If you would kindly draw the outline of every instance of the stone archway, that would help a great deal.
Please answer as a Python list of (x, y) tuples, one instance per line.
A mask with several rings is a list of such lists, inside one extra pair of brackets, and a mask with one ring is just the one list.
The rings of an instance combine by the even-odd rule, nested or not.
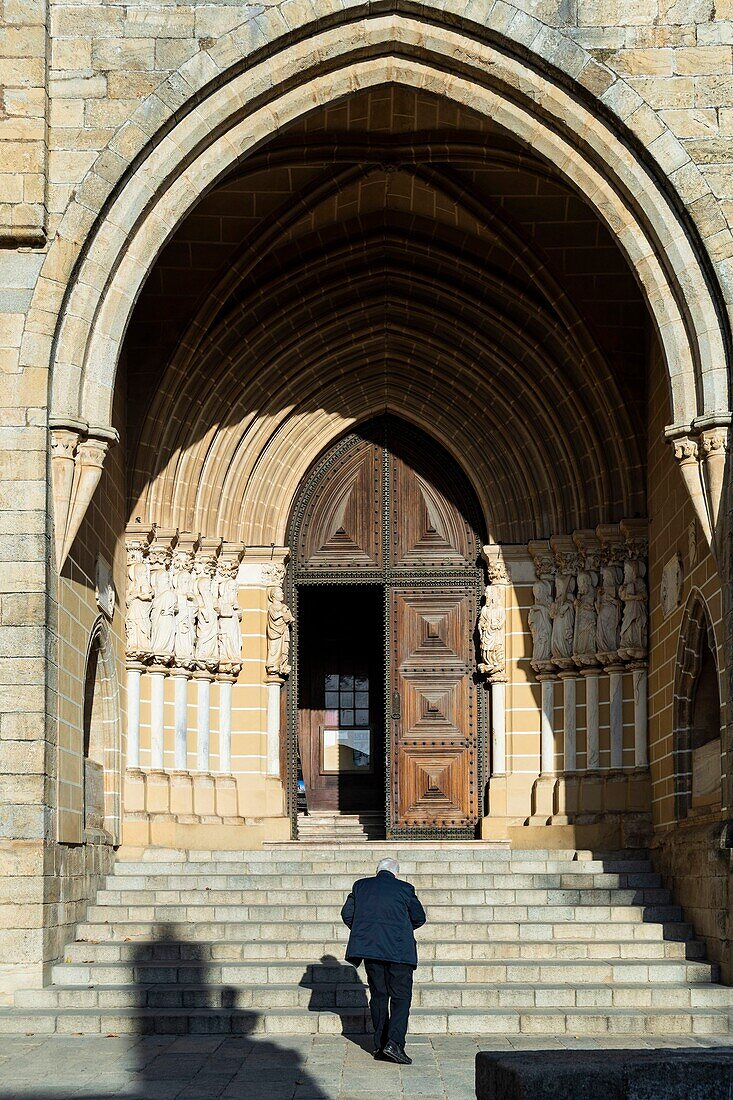
[[(658, 182), (654, 160), (623, 138), (618, 128), (578, 84), (571, 93), (544, 62), (534, 61), (505, 38), (478, 34), (473, 26), (440, 26), (440, 32), (417, 16), (394, 12), (388, 18), (360, 18), (361, 57), (350, 52), (342, 27), (313, 27), (301, 42), (278, 42), (276, 67), (270, 57), (194, 93), (190, 110), (145, 147), (106, 203), (102, 215), (90, 221), (89, 207), (71, 212), (42, 274), (35, 304), (43, 312), (55, 301), (61, 307), (54, 345), (52, 424), (56, 431), (55, 496), (56, 524), (65, 528), (61, 546), (68, 545), (98, 479), (104, 450), (114, 434), (109, 428), (109, 413), (119, 350), (134, 301), (156, 255), (180, 219), (228, 167), (249, 154), (273, 133), (321, 103), (335, 102), (356, 90), (390, 82), (424, 88), (488, 114), (560, 168), (575, 188), (584, 193), (611, 230), (641, 283), (663, 347), (671, 392), (674, 423), (669, 427), (702, 528), (709, 533), (718, 526), (728, 424), (727, 332), (706, 265), (704, 245)], [(68, 232), (78, 243), (80, 230), (86, 240), (63, 303), (49, 284), (54, 272), (78, 246), (61, 244)], [(309, 56), (329, 57), (329, 72), (308, 66)], [(578, 51), (579, 74), (585, 59)]]

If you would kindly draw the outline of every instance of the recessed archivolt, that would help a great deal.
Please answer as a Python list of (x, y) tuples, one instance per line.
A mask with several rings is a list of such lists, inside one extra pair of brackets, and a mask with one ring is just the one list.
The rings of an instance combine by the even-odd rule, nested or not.
[[(349, 424), (389, 407), (431, 431), (440, 422), (441, 432), (459, 441), (457, 450), (479, 480), (488, 523), (509, 539), (511, 529), (527, 538), (599, 521), (618, 508), (623, 515), (645, 510), (637, 437), (644, 425), (632, 426), (611, 372), (562, 287), (543, 265), (536, 247), (494, 210), (468, 193), (462, 181), (411, 165), (399, 169), (433, 190), (450, 228), (415, 212), (375, 209), (373, 217), (359, 215), (329, 228), (322, 217), (347, 190), (380, 170), (371, 165), (338, 172), (325, 182), (312, 181), (271, 212), (208, 292), (158, 390), (143, 430), (135, 462), (134, 513), (179, 527), (212, 530), (247, 541), (279, 540), (295, 485), (281, 476), (290, 461), (273, 439), (295, 419), (299, 435), (318, 407), (331, 415), (320, 422), (325, 435), (314, 437), (313, 457)], [(317, 227), (314, 244), (300, 226)], [(516, 166), (516, 158), (501, 154), (504, 165)], [(296, 462), (295, 481), (305, 472)], [(491, 263), (498, 248), (498, 270)]]
[[(353, 51), (354, 36), (340, 27), (317, 26), (300, 42), (287, 44), (273, 57), (235, 71), (229, 80), (217, 79), (223, 66), (247, 53), (241, 38), (225, 41), (184, 68), (196, 86), (211, 78), (210, 90), (167, 132), (156, 136), (110, 201), (93, 231), (87, 211), (78, 205), (62, 223), (61, 236), (68, 242), (89, 239), (62, 309), (54, 358), (52, 416), (108, 425), (120, 344), (137, 294), (161, 247), (198, 198), (237, 161), (317, 104), (332, 103), (361, 89), (391, 82), (425, 89), (489, 116), (555, 166), (589, 200), (614, 233), (642, 285), (664, 349), (675, 421), (688, 425), (696, 416), (728, 409), (727, 339), (700, 258), (675, 210), (641, 158), (604, 120), (524, 58), (512, 56), (513, 45), (506, 36), (499, 45), (480, 40), (478, 30), (447, 26), (439, 11), (431, 24), (418, 15), (376, 13), (358, 23), (359, 54)], [(48, 280), (57, 280), (67, 242), (49, 256), (38, 291), (41, 312), (31, 323), (46, 332), (46, 310), (59, 296)], [(537, 22), (531, 43), (540, 56), (558, 36)], [(576, 73), (592, 60), (573, 44), (567, 43)]]
[[(259, 288), (258, 297), (268, 308), (257, 311), (248, 300), (226, 314), (191, 357), (187, 340), (180, 364), (174, 361), (144, 428), (136, 466), (136, 513), (185, 529), (207, 530), (255, 543), (281, 540), (294, 491), (312, 459), (350, 424), (388, 409), (444, 439), (473, 481), (494, 537), (515, 541), (598, 523), (613, 513), (632, 514), (645, 508), (641, 462), (632, 430), (608, 368), (577, 320), (572, 328), (502, 279), (441, 248), (434, 239), (427, 248), (417, 233), (401, 241), (392, 229), (387, 295), (383, 279), (374, 280), (374, 264), (385, 260), (385, 236), (340, 255), (332, 251), (299, 273), (285, 268), (281, 280)], [(464, 288), (471, 281), (476, 297)]]

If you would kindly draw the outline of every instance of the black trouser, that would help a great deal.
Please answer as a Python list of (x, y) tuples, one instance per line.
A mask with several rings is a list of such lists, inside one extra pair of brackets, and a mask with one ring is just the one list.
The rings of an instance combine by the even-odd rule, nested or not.
[(388, 1041), (394, 1042), (400, 1049), (404, 1049), (408, 1020), (412, 996), (413, 968), (410, 964), (364, 959), (370, 994), (370, 1008), (373, 1025), (375, 1046), (381, 1050)]

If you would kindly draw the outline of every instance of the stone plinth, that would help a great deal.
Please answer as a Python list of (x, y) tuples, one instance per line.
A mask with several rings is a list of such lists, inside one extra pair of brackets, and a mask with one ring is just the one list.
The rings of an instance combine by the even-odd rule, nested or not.
[(476, 1058), (476, 1095), (479, 1100), (592, 1100), (601, 1095), (606, 1100), (727, 1100), (733, 1088), (733, 1052), (728, 1050), (704, 1051), (693, 1049), (663, 1049), (656, 1051), (603, 1050), (602, 1037), (594, 1050), (539, 1051), (502, 1054), (481, 1051)]

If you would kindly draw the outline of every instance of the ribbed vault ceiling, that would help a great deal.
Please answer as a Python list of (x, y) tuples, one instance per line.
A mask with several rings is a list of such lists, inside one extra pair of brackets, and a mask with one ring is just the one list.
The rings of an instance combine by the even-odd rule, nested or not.
[(464, 467), (476, 489), (491, 537), (511, 543), (644, 512), (646, 309), (618, 248), (585, 203), (543, 163), (483, 120), (434, 98), (388, 87), (313, 116), (244, 163), (237, 174), (206, 197), (163, 252), (139, 300), (126, 340), (129, 438), (136, 450), (131, 472), (132, 513), (157, 522), (254, 543), (282, 542), (294, 493), (308, 466), (330, 441), (352, 424), (388, 409), (439, 437)]

